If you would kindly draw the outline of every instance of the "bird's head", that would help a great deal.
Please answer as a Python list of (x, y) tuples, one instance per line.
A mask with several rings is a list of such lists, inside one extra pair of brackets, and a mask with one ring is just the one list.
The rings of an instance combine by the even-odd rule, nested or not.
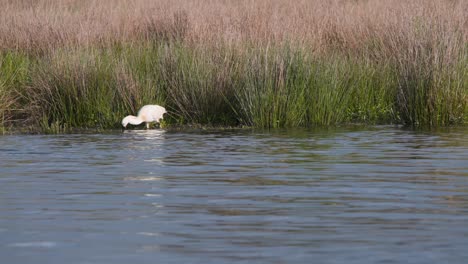
[(130, 121), (129, 119), (131, 118), (128, 116), (126, 117), (122, 120), (122, 125), (125, 129), (126, 127)]

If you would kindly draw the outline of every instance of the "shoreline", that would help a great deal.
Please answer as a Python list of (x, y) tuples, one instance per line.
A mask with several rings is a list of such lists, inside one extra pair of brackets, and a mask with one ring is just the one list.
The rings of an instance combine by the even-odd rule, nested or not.
[(416, 127), (406, 126), (399, 124), (375, 124), (353, 123), (346, 123), (327, 126), (299, 127), (266, 128), (252, 127), (212, 126), (201, 125), (197, 124), (193, 125), (173, 125), (161, 128), (155, 127), (147, 129), (143, 126), (133, 127), (135, 128), (119, 129), (114, 128), (110, 129), (82, 128), (73, 128), (63, 131), (48, 131), (34, 130), (26, 128), (11, 128), (5, 129), (0, 127), (0, 136), (23, 135), (51, 135), (86, 134), (92, 135), (95, 134), (107, 134), (139, 132), (144, 132), (161, 131), (165, 133), (214, 133), (251, 131), (254, 132), (273, 132), (305, 131), (352, 130), (368, 130), (395, 129), (408, 130), (416, 132), (444, 132), (468, 128), (468, 124), (461, 124), (452, 126), (436, 127)]

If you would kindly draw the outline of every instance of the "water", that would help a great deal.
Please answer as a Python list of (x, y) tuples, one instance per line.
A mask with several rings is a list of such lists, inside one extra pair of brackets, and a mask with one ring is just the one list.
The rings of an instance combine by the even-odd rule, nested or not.
[(250, 131), (196, 132), (132, 131), (96, 134), (0, 136), (0, 263), (343, 263), (466, 263), (468, 254), (468, 128), (458, 128), (441, 132), (419, 132), (387, 127), (302, 131)]

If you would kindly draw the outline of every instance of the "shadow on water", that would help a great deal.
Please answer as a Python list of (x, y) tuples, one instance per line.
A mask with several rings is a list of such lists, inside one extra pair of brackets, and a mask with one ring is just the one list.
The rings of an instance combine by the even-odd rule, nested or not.
[(468, 256), (465, 247), (468, 242), (468, 165), (468, 139), (466, 127), (446, 131), (414, 131), (392, 127), (346, 128), (303, 130), (270, 130), (196, 131), (134, 130), (101, 134), (80, 134), (45, 136), (0, 136), (0, 253), (3, 260), (12, 263), (34, 263), (38, 261), (50, 263), (126, 263), (133, 261), (153, 264), (155, 259), (163, 263), (218, 263), (227, 262), (288, 263), (293, 262), (310, 263), (311, 258), (321, 263), (463, 263)]

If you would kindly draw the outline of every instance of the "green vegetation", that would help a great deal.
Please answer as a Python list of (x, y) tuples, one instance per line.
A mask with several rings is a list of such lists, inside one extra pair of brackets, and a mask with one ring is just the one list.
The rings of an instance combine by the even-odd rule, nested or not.
[[(467, 119), (467, 61), (461, 59), (453, 68), (425, 69), (426, 65), (405, 65), (374, 61), (365, 58), (345, 56), (338, 54), (328, 57), (314, 56), (291, 46), (271, 47), (267, 50), (253, 48), (242, 50), (225, 48), (220, 50), (201, 49), (179, 43), (147, 43), (143, 45), (119, 46), (105, 49), (59, 50), (39, 58), (12, 52), (1, 54), (1, 112), (3, 124), (19, 125), (18, 120), (32, 128), (50, 132), (65, 131), (69, 128), (118, 128), (123, 116), (135, 112), (144, 104), (157, 103), (165, 106), (171, 113), (167, 125), (191, 123), (215, 125), (268, 127), (304, 127), (316, 125), (333, 125), (352, 122), (373, 124), (378, 123), (395, 123), (416, 126), (439, 126), (465, 123)], [(411, 66), (419, 66), (422, 68), (406, 68)]]
[[(161, 104), (170, 111), (164, 126), (191, 124), (218, 126), (287, 127), (327, 126), (348, 123), (383, 124), (400, 124), (416, 127), (436, 127), (468, 123), (468, 50), (465, 13), (459, 11), (467, 4), (463, 1), (418, 2), (414, 7), (409, 3), (388, 4), (384, 1), (318, 5), (306, 1), (294, 3), (282, 0), (270, 7), (265, 1), (239, 3), (212, 2), (231, 20), (222, 20), (208, 12), (206, 22), (196, 14), (207, 8), (206, 4), (195, 2), (180, 2), (178, 6), (167, 1), (164, 9), (154, 9), (158, 16), (146, 10), (150, 2), (136, 1), (133, 12), (128, 12), (130, 3), (119, 3), (107, 21), (106, 11), (113, 2), (103, 1), (97, 6), (78, 1), (64, 1), (58, 6), (43, 0), (28, 9), (29, 1), (9, 2), (6, 11), (0, 11), (5, 19), (0, 27), (0, 131), (17, 128), (24, 130), (57, 133), (77, 128), (101, 129), (120, 128), (121, 119), (128, 114), (135, 114), (144, 104)], [(41, 18), (44, 24), (35, 28)], [(55, 17), (60, 18), (63, 23), (57, 23)], [(32, 9), (37, 16), (29, 16)], [(88, 20), (81, 21), (84, 13)]]

